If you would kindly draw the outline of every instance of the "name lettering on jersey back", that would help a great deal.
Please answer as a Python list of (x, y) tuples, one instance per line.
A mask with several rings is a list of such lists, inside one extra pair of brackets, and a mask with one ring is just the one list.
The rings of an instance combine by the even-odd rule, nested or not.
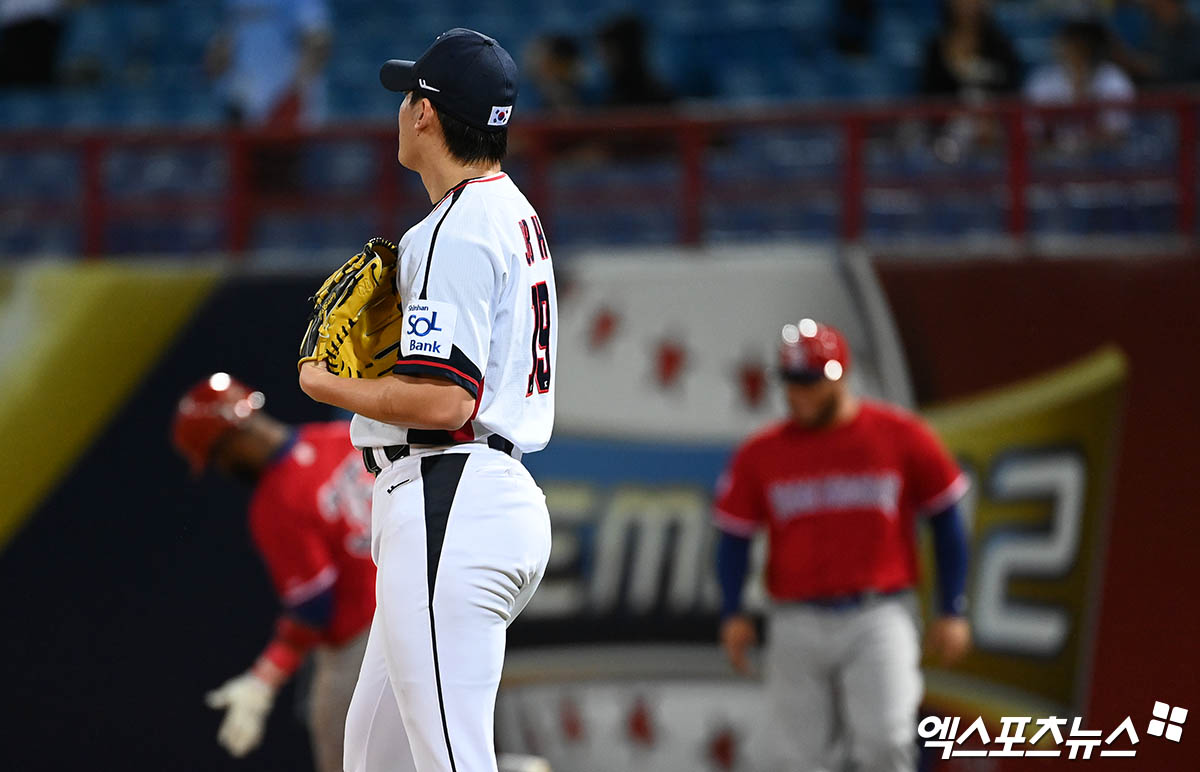
[(774, 483), (769, 486), (767, 492), (775, 517), (781, 520), (842, 510), (863, 509), (875, 509), (890, 517), (897, 515), (901, 485), (900, 476), (893, 472), (882, 473), (854, 475), (836, 475)]
[(422, 300), (408, 302), (405, 307), (405, 320), (401, 337), (401, 356), (418, 355), (443, 359), (449, 359), (453, 344), (457, 315), (457, 308), (451, 304), (437, 301)]

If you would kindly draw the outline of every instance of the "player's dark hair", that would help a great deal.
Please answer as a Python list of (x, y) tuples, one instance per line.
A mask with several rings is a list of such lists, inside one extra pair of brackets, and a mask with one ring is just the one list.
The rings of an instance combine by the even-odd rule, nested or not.
[(505, 158), (507, 151), (507, 127), (494, 132), (488, 132), (472, 127), (450, 115), (439, 107), (434, 105), (441, 125), (444, 139), (449, 152), (455, 159), (464, 164), (499, 163)]

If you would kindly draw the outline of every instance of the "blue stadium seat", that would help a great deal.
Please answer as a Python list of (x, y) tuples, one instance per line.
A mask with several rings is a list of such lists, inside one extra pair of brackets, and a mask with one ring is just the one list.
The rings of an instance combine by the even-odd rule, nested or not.
[(1172, 183), (1137, 183), (1131, 187), (1131, 230), (1137, 233), (1148, 234), (1168, 234), (1173, 232), (1176, 226), (1178, 213), (1178, 191)]
[(80, 195), (81, 168), (78, 154), (72, 150), (38, 150), (28, 152), (16, 151), (0, 155), (0, 176), (6, 183), (0, 187), (0, 198), (28, 203), (72, 202)]
[(89, 90), (72, 92), (62, 95), (62, 101), (67, 108), (59, 118), (60, 123), (70, 128), (104, 127), (121, 125), (124, 113), (120, 106), (128, 97), (126, 93), (117, 91), (111, 93)]
[(834, 88), (826, 71), (808, 62), (800, 62), (779, 68), (775, 73), (775, 92), (785, 99), (814, 102), (827, 101), (835, 97)]
[(1053, 37), (1062, 23), (1063, 16), (1050, 10), (1045, 5), (1029, 2), (1004, 2), (992, 4), (993, 15), (999, 25), (1010, 38), (1017, 39), (1024, 37), (1043, 39)]
[(917, 230), (924, 203), (919, 195), (913, 191), (869, 190), (864, 200), (865, 231), (868, 236), (876, 238), (910, 234)]
[(122, 26), (120, 19), (111, 14), (102, 4), (84, 3), (69, 16), (62, 45), (64, 55), (69, 56), (80, 53), (99, 54), (104, 48), (110, 48), (120, 38)]
[(877, 46), (879, 56), (887, 66), (898, 67), (910, 70), (919, 68), (923, 59), (926, 42), (932, 32), (909, 18), (888, 15), (880, 19), (877, 36)]
[(109, 196), (134, 198), (181, 197), (219, 193), (226, 188), (228, 177), (228, 168), (224, 148), (215, 145), (187, 147), (176, 146), (123, 148), (114, 149), (107, 157), (103, 173), (105, 188)]
[(833, 86), (834, 96), (839, 99), (877, 101), (904, 95), (906, 91), (899, 82), (900, 74), (878, 61), (872, 59), (856, 60), (841, 58), (826, 59), (827, 73)]
[(251, 250), (275, 249), (290, 250), (303, 252), (315, 249), (344, 250), (353, 245), (360, 246), (363, 241), (363, 233), (373, 233), (377, 228), (372, 215), (359, 212), (324, 212), (303, 211), (268, 213), (258, 218), (251, 232)]
[(165, 26), (175, 38), (176, 45), (181, 41), (187, 44), (205, 46), (220, 31), (223, 21), (221, 3), (199, 3), (188, 0), (170, 0), (164, 7)]
[(105, 233), (106, 247), (110, 252), (132, 254), (178, 254), (211, 252), (218, 251), (225, 246), (225, 235), (223, 219), (219, 214), (207, 215), (195, 215), (167, 218), (142, 218), (118, 221), (110, 224)]
[(0, 91), (0, 112), (4, 117), (5, 128), (16, 130), (27, 129), (53, 124), (59, 116), (56, 101), (53, 96), (40, 92)]
[(68, 256), (80, 254), (82, 240), (77, 225), (69, 220), (60, 221), (41, 219), (0, 217), (0, 253), (9, 258), (28, 255), (57, 255)]
[(1016, 37), (1013, 41), (1018, 57), (1024, 65), (1028, 74), (1039, 67), (1050, 63), (1053, 59), (1053, 37), (1050, 33), (1043, 35), (1032, 35)]
[(704, 222), (706, 237), (718, 241), (761, 237), (767, 234), (779, 238), (787, 237), (823, 240), (836, 236), (840, 220), (839, 206), (835, 196), (824, 194), (819, 196), (809, 195), (788, 201), (725, 201), (706, 205)]
[(834, 14), (834, 4), (832, 0), (786, 0), (772, 7), (772, 11), (779, 24), (796, 29), (827, 31), (832, 27)]
[(194, 91), (179, 91), (176, 98), (168, 97), (164, 102), (166, 110), (166, 120), (175, 125), (194, 127), (212, 126), (220, 123), (224, 120), (225, 110), (223, 103), (211, 89), (202, 89)]
[(322, 144), (315, 147), (305, 154), (303, 165), (303, 182), (307, 188), (334, 191), (341, 189), (352, 190), (367, 190), (375, 183), (378, 170), (378, 152), (368, 143), (340, 143), (335, 145)]
[(609, 209), (595, 210), (577, 208), (557, 207), (552, 212), (552, 232), (557, 243), (568, 243), (575, 247), (584, 247), (594, 245), (617, 245), (641, 243), (661, 243), (673, 241), (678, 235), (678, 226), (673, 212), (645, 208), (618, 210)]

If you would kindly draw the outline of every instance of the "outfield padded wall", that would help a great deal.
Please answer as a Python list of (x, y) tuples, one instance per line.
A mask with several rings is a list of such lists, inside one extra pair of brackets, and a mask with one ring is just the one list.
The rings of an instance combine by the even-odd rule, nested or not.
[[(247, 488), (215, 475), (195, 481), (170, 444), (170, 426), (178, 398), (191, 384), (217, 370), (226, 370), (265, 392), (268, 412), (286, 421), (328, 420), (331, 409), (311, 402), (298, 388), (295, 362), (299, 336), (308, 312), (305, 300), (324, 276), (264, 277), (232, 272), (195, 289), (198, 297), (182, 291), (192, 270), (131, 269), (137, 277), (124, 278), (124, 268), (79, 266), (48, 272), (38, 300), (52, 311), (59, 302), (54, 278), (96, 269), (94, 281), (112, 292), (95, 297), (74, 296), (82, 320), (61, 359), (82, 391), (111, 373), (138, 338), (162, 336), (156, 353), (137, 353), (138, 368), (121, 375), (121, 386), (85, 419), (90, 430), (76, 435), (70, 458), (54, 460), (54, 477), (0, 556), (0, 678), (6, 737), (21, 738), (0, 750), (0, 769), (27, 772), (91, 769), (202, 771), (233, 768), (303, 772), (312, 768), (295, 685), (280, 694), (270, 717), (265, 745), (239, 765), (215, 742), (220, 715), (203, 704), (204, 693), (248, 667), (271, 634), (278, 605), (246, 527)], [(47, 447), (64, 439), (56, 421), (71, 423), (82, 410), (69, 401), (89, 398), (62, 391), (40, 403), (32, 437), (5, 440), (5, 456), (17, 452), (20, 473), (33, 477)], [(158, 297), (159, 285), (174, 283), (181, 290)]]
[(165, 265), (103, 263), (37, 263), (6, 272), (0, 293), (0, 360), (6, 364), (0, 371), (0, 491), (0, 550), (121, 405), (211, 289), (216, 276), (214, 269)]

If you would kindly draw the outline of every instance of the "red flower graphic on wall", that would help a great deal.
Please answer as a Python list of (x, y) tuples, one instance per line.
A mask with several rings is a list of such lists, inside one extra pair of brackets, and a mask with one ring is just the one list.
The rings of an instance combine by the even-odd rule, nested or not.
[(737, 736), (733, 729), (726, 726), (718, 729), (708, 741), (707, 748), (707, 756), (713, 767), (719, 770), (733, 770), (737, 755)]
[(569, 742), (580, 742), (584, 737), (584, 723), (577, 702), (571, 696), (564, 696), (560, 702), (559, 708), (560, 722), (563, 735)]
[(655, 354), (656, 378), (661, 388), (668, 388), (676, 385), (687, 364), (688, 353), (681, 343), (673, 340), (664, 340), (659, 345)]
[(591, 322), (589, 334), (589, 345), (592, 350), (597, 350), (603, 348), (610, 342), (619, 326), (619, 317), (610, 309), (606, 307), (598, 310)]
[(762, 406), (766, 395), (767, 376), (765, 367), (761, 362), (753, 361), (746, 361), (739, 366), (737, 376), (741, 396), (746, 406), (752, 409), (757, 409)]
[(651, 712), (644, 698), (639, 696), (636, 700), (627, 720), (627, 732), (630, 740), (634, 745), (651, 746), (656, 743), (656, 731)]

